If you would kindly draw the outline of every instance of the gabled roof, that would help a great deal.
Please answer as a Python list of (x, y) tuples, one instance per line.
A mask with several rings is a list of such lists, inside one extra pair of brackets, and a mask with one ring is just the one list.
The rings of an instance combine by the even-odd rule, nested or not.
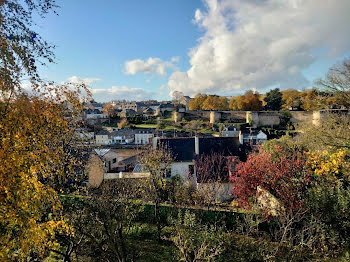
[(264, 133), (260, 130), (241, 130), (241, 133), (244, 135), (250, 136), (249, 135), (255, 136), (259, 134), (260, 132)]
[(231, 125), (227, 127), (226, 126), (225, 131), (237, 131), (237, 127), (233, 125)]
[(149, 107), (142, 112), (146, 113), (149, 112), (153, 112), (155, 111), (151, 108)]
[(100, 157), (102, 157), (107, 154), (110, 150), (111, 149), (94, 149), (95, 153)]

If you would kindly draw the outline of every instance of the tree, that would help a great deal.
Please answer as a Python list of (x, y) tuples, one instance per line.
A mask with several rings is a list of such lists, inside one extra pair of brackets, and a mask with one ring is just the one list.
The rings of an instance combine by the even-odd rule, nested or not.
[(277, 111), (281, 110), (282, 102), (282, 95), (278, 87), (269, 91), (264, 99), (265, 103), (266, 101), (265, 110), (270, 110)]
[(154, 213), (156, 221), (158, 237), (160, 241), (162, 225), (160, 210), (160, 205), (163, 200), (166, 193), (166, 183), (167, 183), (165, 178), (170, 172), (171, 165), (172, 161), (172, 157), (171, 153), (167, 149), (167, 145), (159, 144), (157, 148), (150, 147), (141, 157), (140, 162), (144, 167), (146, 171), (150, 172), (150, 181), (148, 189), (148, 196), (154, 205)]
[(342, 62), (335, 65), (331, 67), (325, 79), (320, 79), (317, 81), (318, 85), (334, 93), (337, 98), (345, 108), (350, 108), (350, 58), (345, 58)]
[(171, 221), (174, 227), (174, 230), (170, 239), (174, 244), (178, 250), (178, 257), (179, 261), (189, 262), (206, 261), (214, 261), (217, 257), (223, 250), (223, 242), (220, 236), (220, 232), (209, 227), (201, 226), (200, 222), (196, 220), (196, 216), (187, 211), (183, 214), (179, 211), (177, 219), (172, 219)]
[[(53, 83), (44, 83), (38, 73), (37, 66), (54, 61), (53, 47), (43, 40), (33, 29), (34, 24), (33, 17), (38, 15), (42, 18), (56, 7), (54, 0), (7, 0), (0, 2), (0, 163), (0, 261), (27, 260), (34, 260), (43, 257), (49, 248), (56, 248), (58, 244), (55, 238), (56, 232), (69, 230), (69, 226), (61, 219), (62, 208), (55, 189), (62, 189), (66, 181), (66, 174), (74, 173), (75, 167), (79, 164), (73, 156), (71, 149), (75, 142), (75, 128), (78, 124), (77, 117), (82, 112), (80, 91), (86, 87), (82, 85), (72, 86), (67, 85), (57, 86)], [(33, 93), (29, 95), (21, 89), (22, 79), (27, 76), (33, 87)]]
[(206, 110), (223, 110), (227, 109), (227, 100), (225, 97), (221, 97), (213, 95), (209, 95), (204, 101), (201, 106), (201, 109)]
[(296, 108), (299, 110), (301, 109), (301, 105), (302, 103), (301, 99), (301, 95), (299, 91), (294, 89), (287, 89), (289, 90), (285, 90), (281, 91), (282, 95), (282, 108), (285, 109), (289, 110), (291, 108)]
[(297, 155), (293, 157), (289, 157), (281, 152), (277, 147), (276, 149), (280, 152), (280, 156), (274, 159), (271, 153), (262, 151), (249, 155), (247, 161), (241, 163), (236, 166), (236, 171), (232, 174), (231, 179), (235, 185), (232, 192), (242, 206), (247, 207), (251, 206), (249, 199), (256, 196), (259, 187), (264, 190), (270, 193), (282, 202), (283, 207), (291, 211), (300, 209), (302, 200), (300, 194), (305, 186), (307, 179), (307, 172), (304, 171), (305, 161), (301, 155)]
[(79, 99), (79, 93), (70, 91), (72, 87), (62, 86), (57, 88), (51, 87), (51, 92), (41, 93), (31, 97), (24, 93), (16, 95), (6, 106), (6, 114), (1, 106), (0, 131), (0, 223), (1, 227), (0, 238), (0, 260), (11, 260), (15, 257), (24, 258), (34, 254), (43, 256), (47, 248), (51, 248), (57, 244), (54, 239), (55, 230), (61, 227), (66, 229), (66, 225), (61, 219), (61, 209), (57, 194), (53, 189), (63, 190), (66, 185), (67, 174), (75, 174), (75, 167), (80, 165), (71, 150), (71, 145), (75, 143), (75, 130), (78, 124), (76, 120), (82, 109)]
[(203, 94), (199, 94), (201, 93), (197, 94), (194, 98), (190, 100), (188, 106), (189, 106), (189, 110), (198, 110), (202, 109), (202, 105), (205, 100), (206, 100), (207, 96), (208, 95)]
[(175, 103), (175, 104), (179, 104), (181, 99), (184, 97), (184, 93), (180, 91), (174, 91), (171, 93), (171, 97), (172, 96)]
[(117, 125), (119, 129), (121, 129), (127, 126), (128, 125), (128, 121), (127, 118), (122, 118), (124, 119), (121, 119), (120, 123), (119, 121)]
[(233, 97), (232, 97), (229, 103), (229, 109), (234, 110), (243, 110), (241, 111), (245, 110), (245, 107), (244, 96), (240, 95), (239, 96)]
[(262, 110), (262, 101), (260, 100), (260, 96), (258, 92), (254, 92), (251, 90), (249, 90), (242, 96), (233, 97), (230, 101), (229, 105), (230, 109), (234, 110), (251, 111), (258, 111)]
[(109, 126), (110, 124), (110, 119), (111, 117), (115, 117), (115, 104), (111, 102), (104, 104), (102, 109), (104, 114), (108, 116), (109, 118)]
[(37, 69), (37, 65), (43, 65), (47, 62), (53, 62), (54, 55), (53, 52), (53, 46), (47, 43), (33, 28), (36, 25), (32, 18), (36, 15), (42, 18), (50, 12), (55, 12), (56, 5), (54, 0), (27, 0), (23, 1), (13, 0), (8, 0), (4, 1), (0, 1), (0, 88), (3, 96), (5, 91), (7, 96), (11, 96), (14, 91), (21, 89), (21, 78), (27, 76), (33, 85), (42, 82)]

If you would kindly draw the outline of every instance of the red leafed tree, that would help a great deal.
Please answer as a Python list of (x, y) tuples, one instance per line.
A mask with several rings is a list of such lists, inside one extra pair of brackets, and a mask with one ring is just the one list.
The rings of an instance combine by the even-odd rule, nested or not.
[(301, 194), (305, 188), (308, 177), (307, 171), (304, 167), (305, 165), (305, 161), (301, 155), (292, 156), (287, 156), (281, 151), (279, 157), (274, 157), (268, 152), (260, 151), (260, 152), (249, 155), (247, 161), (239, 163), (230, 178), (234, 185), (233, 192), (233, 196), (237, 198), (238, 203), (243, 207), (248, 208), (250, 207), (249, 198), (256, 196), (258, 186), (263, 189), (269, 192), (281, 201), (281, 202), (286, 209), (293, 210), (299, 209), (302, 203)]

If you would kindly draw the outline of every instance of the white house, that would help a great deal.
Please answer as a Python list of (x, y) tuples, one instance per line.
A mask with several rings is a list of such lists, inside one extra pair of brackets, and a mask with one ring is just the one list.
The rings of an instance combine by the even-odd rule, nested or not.
[(171, 151), (173, 160), (174, 160), (171, 164), (171, 176), (180, 175), (183, 180), (193, 179), (193, 178), (200, 182), (202, 178), (196, 177), (196, 169), (195, 164), (198, 158), (203, 155), (207, 156), (213, 153), (219, 153), (226, 157), (231, 156), (237, 156), (242, 159), (245, 153), (241, 149), (239, 141), (237, 137), (183, 137), (179, 138), (153, 138), (153, 146), (164, 146)]
[(135, 139), (135, 144), (142, 145), (149, 144), (151, 140), (151, 139), (154, 135), (153, 136), (154, 130), (144, 129), (137, 130), (136, 128)]
[(105, 130), (101, 130), (101, 131), (97, 133), (95, 137), (96, 145), (107, 145), (111, 143), (110, 137), (110, 133), (109, 132)]
[(225, 127), (222, 132), (222, 136), (225, 137), (238, 137), (239, 135), (239, 131), (236, 126), (232, 125), (231, 126)]
[(265, 141), (267, 140), (267, 136), (264, 132), (257, 130), (241, 130), (239, 134), (239, 138), (240, 144), (246, 144), (257, 145), (261, 144)]

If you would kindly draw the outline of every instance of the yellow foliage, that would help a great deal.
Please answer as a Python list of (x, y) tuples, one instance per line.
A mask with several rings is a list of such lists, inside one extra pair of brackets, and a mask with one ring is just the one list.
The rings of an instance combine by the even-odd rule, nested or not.
[[(51, 96), (47, 93), (32, 97), (21, 93), (9, 102), (0, 101), (0, 243), (0, 261), (24, 260), (33, 252), (41, 256), (49, 249), (56, 249), (58, 245), (55, 240), (55, 232), (62, 232), (71, 230), (62, 219), (61, 213), (62, 209), (58, 196), (52, 187), (55, 182), (62, 181), (63, 177), (71, 170), (73, 163), (67, 161), (64, 147), (69, 144), (73, 136), (74, 130), (73, 126), (75, 121), (73, 115), (79, 114), (78, 108), (73, 106), (74, 110), (68, 110), (66, 106), (69, 99), (77, 98), (72, 91), (61, 96), (59, 92)], [(71, 101), (73, 105), (78, 105), (78, 101)], [(61, 87), (60, 91), (65, 90)]]
[(343, 170), (349, 164), (345, 161), (346, 153), (348, 153), (344, 150), (339, 150), (333, 153), (328, 150), (321, 151), (315, 151), (309, 152), (309, 156), (308, 158), (310, 166), (313, 170), (316, 175), (321, 176), (328, 178), (334, 178), (339, 175), (341, 175)]

